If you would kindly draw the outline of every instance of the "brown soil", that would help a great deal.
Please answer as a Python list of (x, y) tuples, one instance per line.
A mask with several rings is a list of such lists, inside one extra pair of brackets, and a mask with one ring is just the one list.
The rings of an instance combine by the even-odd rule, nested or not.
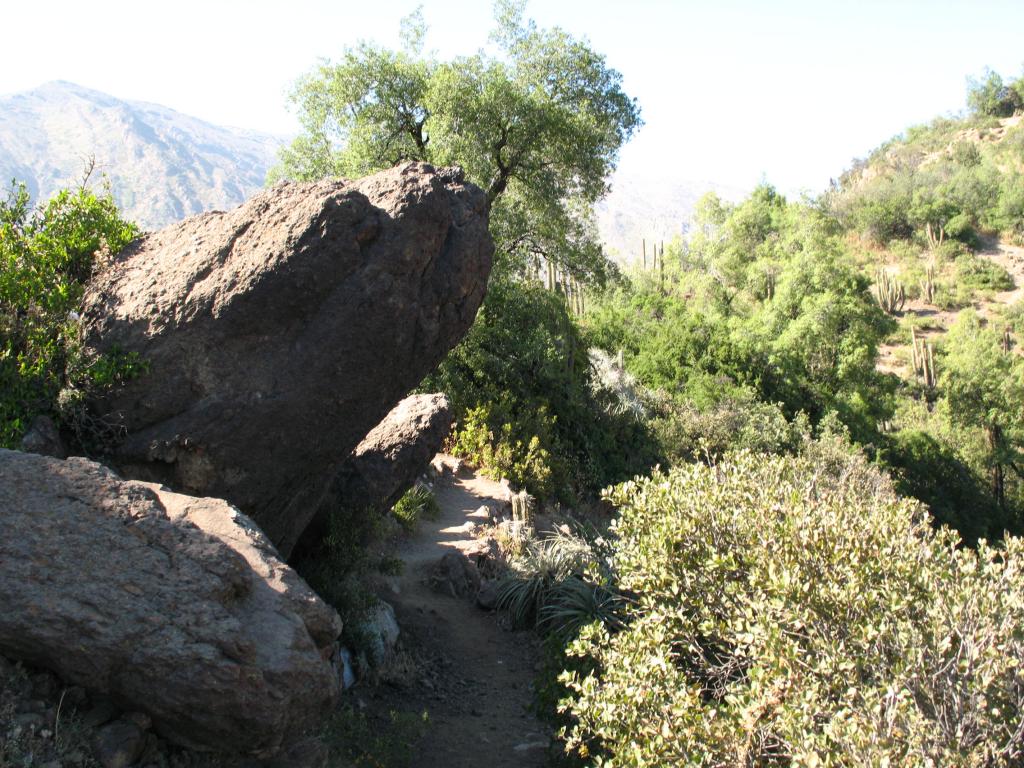
[[(503, 629), (498, 615), (481, 610), (470, 601), (434, 592), (428, 584), (432, 567), (451, 549), (465, 549), (477, 541), (471, 531), (475, 524), (487, 522), (486, 516), (474, 513), (481, 505), (506, 496), (503, 486), (464, 470), (457, 475), (446, 472), (433, 489), (441, 511), (437, 520), (421, 520), (414, 535), (402, 542), (396, 554), (406, 563), (402, 575), (389, 580), (380, 595), (394, 607), (401, 630), (399, 660), (408, 659), (408, 675), (386, 674), (387, 682), (353, 691), (372, 712), (398, 711), (428, 714), (429, 727), (413, 748), (415, 768), (455, 768), (482, 765), (492, 768), (544, 766), (551, 740), (550, 731), (530, 712), (539, 648), (533, 634)], [(439, 457), (449, 467), (456, 465), (452, 457)]]

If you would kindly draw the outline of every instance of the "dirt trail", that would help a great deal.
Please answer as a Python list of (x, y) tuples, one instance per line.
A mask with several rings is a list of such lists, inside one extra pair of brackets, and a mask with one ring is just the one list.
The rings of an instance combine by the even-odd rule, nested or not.
[[(438, 520), (421, 520), (414, 535), (403, 542), (396, 553), (405, 563), (402, 575), (391, 580), (383, 598), (393, 605), (402, 633), (401, 644), (415, 657), (420, 670), (392, 703), (406, 711), (429, 712), (429, 731), (415, 747), (415, 768), (456, 768), (481, 765), (491, 768), (545, 766), (550, 731), (528, 711), (533, 699), (533, 683), (539, 651), (532, 633), (507, 631), (500, 626), (498, 616), (478, 609), (471, 601), (437, 593), (429, 587), (429, 573), (444, 554), (452, 549), (465, 549), (476, 541), (470, 530), (475, 523), (487, 523), (486, 515), (474, 514), (481, 505), (506, 496), (503, 486), (464, 470), (454, 477), (449, 471), (435, 483), (434, 492), (441, 510)], [(438, 457), (450, 467), (456, 462), (449, 457)]]

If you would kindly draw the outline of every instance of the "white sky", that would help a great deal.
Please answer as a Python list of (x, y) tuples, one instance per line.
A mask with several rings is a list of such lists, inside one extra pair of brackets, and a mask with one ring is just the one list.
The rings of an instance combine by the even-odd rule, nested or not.
[[(671, 177), (749, 187), (764, 178), (785, 191), (820, 191), (852, 161), (907, 126), (963, 108), (966, 75), (980, 75), (985, 65), (1013, 78), (1024, 68), (1024, 0), (873, 0), (675, 1), (533, 0), (527, 11), (542, 26), (558, 25), (591, 42), (624, 77), (626, 91), (639, 99), (646, 125), (622, 153), (622, 170), (634, 176)], [(67, 80), (123, 98), (152, 101), (216, 123), (286, 134), (298, 130), (285, 98), (291, 83), (320, 57), (337, 58), (346, 46), (364, 38), (395, 46), (399, 20), (415, 8), (417, 0), (331, 1), (208, 0), (134, 1), (5, 0), (0, 15), (0, 94), (29, 89), (49, 80)], [(484, 45), (492, 23), (488, 0), (423, 0), (429, 30), (427, 45), (443, 57), (471, 53)]]

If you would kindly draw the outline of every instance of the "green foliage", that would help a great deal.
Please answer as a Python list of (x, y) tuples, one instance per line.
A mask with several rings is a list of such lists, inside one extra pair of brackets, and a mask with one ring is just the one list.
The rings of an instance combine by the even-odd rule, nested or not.
[(592, 673), (568, 672), (562, 680), (572, 691), (562, 708), (576, 720), (567, 733), (568, 746), (598, 766), (841, 765), (1016, 765), (1024, 745), (1019, 669), (1024, 657), (1019, 631), (1024, 619), (1024, 547), (1019, 539), (1007, 539), (1000, 548), (959, 549), (952, 534), (931, 529), (916, 504), (896, 497), (885, 478), (859, 458), (828, 442), (811, 445), (804, 456), (772, 458), (742, 452), (713, 467), (696, 464), (619, 486), (608, 494), (621, 513), (614, 525), (618, 587), (636, 595), (624, 629), (613, 633), (596, 623), (583, 632), (571, 651), (592, 661)]
[[(137, 374), (142, 366), (137, 357), (116, 354), (102, 359), (86, 359), (79, 349), (77, 313), (85, 282), (91, 275), (101, 254), (116, 253), (139, 234), (137, 227), (121, 218), (109, 191), (99, 194), (85, 187), (61, 191), (40, 208), (32, 210), (25, 185), (14, 184), (0, 206), (0, 420), (0, 446), (14, 448), (36, 414), (50, 413), (72, 428), (83, 428), (73, 404), (82, 400), (85, 392), (111, 385), (122, 378)], [(63, 409), (57, 405), (60, 392), (66, 392)]]
[(393, 507), (392, 513), (405, 531), (411, 533), (420, 519), (436, 520), (440, 513), (439, 505), (430, 489), (423, 486), (417, 485), (407, 491)]
[(656, 461), (653, 438), (634, 413), (620, 408), (616, 394), (600, 386), (593, 376), (584, 340), (562, 297), (533, 282), (493, 279), (476, 322), (465, 338), (420, 389), (448, 393), (458, 420), (454, 449), (477, 464), (542, 498), (556, 495), (567, 500), (580, 491), (591, 491), (650, 468)]
[(294, 555), (290, 564), (320, 597), (337, 610), (343, 621), (342, 639), (350, 648), (365, 648), (366, 642), (356, 629), (361, 619), (365, 618), (378, 601), (365, 582), (365, 575), (371, 571), (396, 567), (388, 558), (379, 558), (375, 547), (387, 533), (386, 510), (345, 505), (336, 505), (329, 511), (324, 529), (314, 541), (304, 541)]
[(1001, 538), (1004, 527), (1004, 516), (984, 486), (957, 452), (938, 437), (923, 430), (911, 429), (899, 432), (891, 437), (884, 452), (900, 493), (918, 499), (928, 506), (934, 525), (946, 525), (957, 531), (968, 545), (975, 545), (980, 538)]
[(701, 407), (690, 401), (680, 402), (669, 398), (659, 404), (651, 423), (662, 451), (671, 466), (687, 461), (714, 459), (734, 450), (745, 449), (768, 453), (785, 453), (797, 447), (801, 434), (801, 427), (795, 422), (788, 421), (780, 406), (758, 400), (754, 391), (748, 388), (739, 388), (722, 395), (715, 403)]
[(541, 29), (523, 17), (524, 3), (505, 0), (496, 4), (495, 54), (481, 52), (443, 63), (422, 52), (424, 21), (417, 15), (404, 24), (405, 50), (390, 51), (366, 42), (346, 52), (339, 64), (324, 63), (299, 81), (291, 96), (304, 130), (283, 154), (272, 178), (313, 179), (336, 175), (359, 176), (410, 159), (464, 167), (469, 179), (485, 189), (492, 205), (491, 218), (501, 268), (522, 273), (539, 258), (559, 264), (578, 277), (603, 277), (607, 266), (599, 248), (590, 216), (590, 205), (606, 192), (606, 179), (614, 169), (620, 147), (640, 125), (638, 106), (621, 89), (621, 74), (608, 67), (604, 57), (560, 29)]
[[(847, 252), (834, 219), (803, 203), (790, 203), (765, 186), (737, 206), (724, 206), (708, 197), (685, 259), (674, 260), (665, 289), (638, 276), (613, 286), (592, 300), (585, 320), (591, 341), (613, 354), (622, 351), (626, 366), (644, 387), (663, 391), (683, 406), (688, 403), (700, 411), (714, 409), (719, 400), (745, 398), (753, 391), (762, 402), (778, 403), (789, 420), (804, 412), (816, 423), (829, 412), (837, 412), (860, 440), (874, 437), (876, 422), (888, 414), (890, 385), (873, 368), (878, 343), (896, 326), (869, 296), (868, 282)], [(658, 430), (667, 436), (675, 427), (662, 421)], [(688, 447), (673, 449), (663, 442), (666, 452), (681, 455)], [(756, 419), (773, 421), (767, 412), (756, 414)], [(787, 440), (776, 432), (780, 444)]]
[(610, 569), (599, 544), (595, 546), (581, 535), (561, 530), (538, 539), (528, 536), (510, 559), (511, 574), (499, 586), (497, 608), (508, 612), (513, 624), (520, 627), (536, 627), (544, 633), (556, 635), (564, 640), (574, 637), (582, 627), (597, 621), (614, 630), (622, 627), (621, 616), (626, 602), (610, 585)]
[(989, 259), (981, 257), (973, 253), (967, 253), (957, 257), (955, 264), (957, 287), (969, 291), (979, 290), (998, 291), (1011, 290), (1014, 286), (1013, 279), (1006, 269)]
[(551, 453), (541, 446), (540, 438), (536, 435), (531, 436), (526, 444), (515, 437), (513, 425), (507, 422), (502, 424), (497, 436), (491, 428), (492, 418), (490, 410), (485, 404), (467, 411), (453, 441), (452, 450), (456, 455), (466, 458), (494, 479), (507, 479), (516, 487), (523, 488), (540, 497), (551, 496), (555, 489), (552, 484)]
[[(972, 85), (971, 99), (975, 117), (962, 119), (941, 118), (929, 125), (915, 127), (876, 150), (867, 162), (858, 161), (828, 196), (829, 205), (842, 223), (865, 238), (881, 245), (913, 238), (933, 250), (950, 237), (977, 248), (981, 232), (1000, 231), (1019, 237), (1024, 231), (1024, 150), (1024, 130), (1001, 125), (997, 116), (1006, 116), (1023, 105), (1024, 80), (1014, 81), (1007, 87), (996, 73), (988, 73), (985, 80)], [(983, 140), (990, 127), (1000, 130), (1001, 140), (995, 142)]]
[(330, 765), (351, 766), (362, 768), (412, 768), (415, 764), (415, 746), (430, 728), (430, 719), (426, 711), (419, 714), (392, 710), (385, 716), (369, 715), (346, 703), (329, 717), (320, 736), (330, 753)]
[(968, 89), (967, 100), (968, 106), (974, 114), (979, 115), (998, 117), (1006, 117), (1012, 115), (1017, 110), (1024, 108), (1024, 100), (1019, 89), (1019, 83), (1013, 81), (1005, 85), (1001, 75), (987, 68), (980, 79), (968, 78)]
[[(990, 475), (992, 494), (1007, 514), (1003, 524), (1012, 529), (1019, 529), (1021, 521), (1011, 498), (1018, 495), (1006, 486), (1013, 481), (1005, 476), (1008, 468), (1018, 469), (1021, 464), (1024, 441), (1024, 362), (1019, 356), (1003, 351), (1001, 334), (983, 325), (975, 312), (962, 312), (950, 329), (944, 341), (940, 380), (940, 385), (944, 393), (944, 403), (953, 424), (966, 428), (977, 428), (984, 431), (988, 448), (985, 463)], [(1018, 472), (1016, 486), (1023, 479)]]

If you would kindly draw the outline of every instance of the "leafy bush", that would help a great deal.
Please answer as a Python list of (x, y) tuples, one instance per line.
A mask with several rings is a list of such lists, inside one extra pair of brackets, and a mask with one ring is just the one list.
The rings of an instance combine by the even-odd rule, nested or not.
[(967, 101), (969, 107), (974, 114), (997, 117), (1006, 117), (1012, 115), (1015, 111), (1024, 107), (1024, 100), (1016, 87), (1016, 83), (1005, 84), (1001, 76), (992, 70), (986, 69), (981, 79), (969, 78)]
[(956, 278), (958, 286), (971, 290), (985, 290), (1000, 291), (1013, 289), (1014, 284), (1012, 278), (1006, 269), (992, 261), (972, 253), (959, 256), (956, 260)]
[(430, 719), (426, 710), (421, 713), (391, 710), (386, 716), (382, 713), (368, 713), (349, 704), (344, 704), (332, 713), (325, 723), (320, 738), (329, 750), (331, 766), (354, 766), (380, 768), (408, 768), (415, 765), (417, 756), (415, 746), (430, 729)]
[(867, 765), (1018, 766), (1024, 751), (1023, 688), (1019, 671), (1024, 660), (1024, 543), (1009, 537), (998, 549), (981, 543), (977, 551), (959, 548), (952, 532), (933, 530), (916, 503), (896, 497), (885, 477), (857, 457), (826, 444), (798, 457), (766, 457), (742, 452), (715, 466), (692, 465), (616, 487), (607, 497), (620, 508), (614, 563), (620, 576), (619, 587), (636, 594), (625, 629), (614, 634), (598, 624), (584, 630), (572, 651), (593, 660), (593, 673), (568, 672), (563, 679), (573, 693), (561, 705), (577, 722), (567, 733), (568, 747), (600, 766), (721, 765), (863, 766)]
[(576, 494), (591, 492), (645, 470), (655, 463), (654, 442), (645, 426), (633, 413), (622, 411), (617, 394), (599, 385), (594, 377), (583, 336), (564, 299), (537, 283), (492, 278), (484, 305), (466, 337), (421, 387), (426, 391), (444, 391), (450, 396), (458, 423), (453, 451), (542, 498), (556, 496), (570, 502)]
[(406, 532), (412, 532), (420, 519), (434, 520), (440, 515), (440, 509), (438, 503), (429, 488), (417, 485), (406, 492), (393, 507), (392, 513)]
[(367, 640), (358, 631), (359, 623), (379, 601), (365, 582), (367, 573), (375, 567), (395, 568), (390, 558), (380, 559), (377, 545), (388, 533), (386, 510), (339, 504), (332, 508), (326, 518), (324, 529), (317, 531), (317, 536), (302, 541), (289, 563), (324, 600), (338, 611), (343, 621), (342, 641), (351, 648), (364, 648)]
[[(82, 428), (78, 405), (89, 390), (109, 385), (140, 370), (140, 361), (133, 356), (113, 355), (100, 359), (88, 359), (80, 352), (77, 312), (84, 288), (101, 254), (115, 253), (139, 234), (137, 227), (121, 218), (109, 191), (99, 195), (85, 187), (60, 192), (41, 208), (32, 210), (25, 185), (14, 185), (0, 206), (0, 447), (15, 447), (34, 416), (48, 412), (72, 428)], [(66, 395), (57, 403), (62, 389)]]
[(502, 423), (497, 437), (491, 427), (491, 410), (486, 404), (468, 410), (457, 429), (451, 448), (453, 453), (468, 460), (481, 469), (484, 474), (495, 479), (507, 478), (515, 487), (527, 489), (534, 496), (549, 497), (553, 491), (550, 452), (543, 448), (539, 436), (532, 435), (526, 444), (515, 436), (513, 425), (508, 422)]
[(935, 525), (947, 525), (957, 531), (967, 543), (974, 545), (979, 538), (999, 538), (1003, 532), (1005, 517), (984, 485), (952, 448), (927, 432), (920, 430), (905, 430), (890, 437), (885, 454), (900, 493), (917, 499), (926, 504)]
[(662, 451), (671, 464), (697, 459), (716, 458), (730, 451), (746, 448), (760, 452), (784, 452), (794, 448), (800, 435), (799, 429), (787, 420), (781, 408), (776, 404), (759, 401), (752, 390), (739, 388), (733, 393), (729, 392), (714, 404), (701, 408), (689, 401), (680, 403), (669, 400), (662, 402), (652, 423)]

